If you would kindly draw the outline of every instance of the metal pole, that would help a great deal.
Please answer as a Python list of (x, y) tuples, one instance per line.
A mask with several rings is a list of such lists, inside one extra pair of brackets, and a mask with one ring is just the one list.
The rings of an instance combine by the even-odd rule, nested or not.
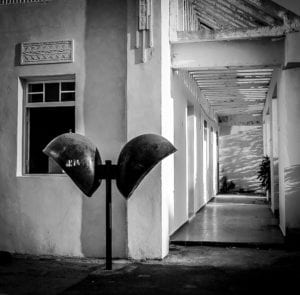
[(106, 270), (112, 270), (112, 213), (111, 198), (112, 200), (111, 193), (111, 174), (112, 172), (111, 161), (107, 160), (106, 162), (105, 160), (106, 166)]

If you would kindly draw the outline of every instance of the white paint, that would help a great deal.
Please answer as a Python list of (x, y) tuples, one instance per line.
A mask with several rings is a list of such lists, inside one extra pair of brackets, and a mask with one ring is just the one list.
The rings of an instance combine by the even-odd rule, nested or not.
[(294, 32), (296, 33), (291, 33), (286, 36), (285, 45), (285, 57), (284, 64), (286, 67), (295, 66), (295, 64), (298, 64), (299, 67), (300, 63), (300, 57), (299, 53), (300, 41), (300, 32)]
[[(230, 126), (226, 122), (223, 126), (223, 123), (220, 124), (219, 150), (220, 172), (220, 181), (224, 175), (227, 177), (227, 181), (233, 181), (235, 185), (235, 190), (237, 191), (241, 190), (260, 193), (261, 191), (260, 183), (257, 178), (257, 172), (263, 156), (263, 143), (262, 126), (252, 125), (234, 125), (235, 120), (228, 120), (234, 123)], [(256, 120), (253, 116), (251, 120)]]
[[(170, 56), (168, 39), (169, 25), (169, 1), (153, 1), (153, 32), (155, 48), (147, 50), (147, 63), (140, 63), (140, 51), (133, 47), (136, 28), (135, 8), (135, 1), (127, 1), (128, 14), (127, 75), (127, 140), (142, 133), (154, 133), (163, 135), (173, 142), (173, 120), (172, 109), (168, 109), (172, 102), (170, 91)], [(172, 157), (165, 162), (155, 167), (143, 181), (128, 202), (127, 214), (128, 224), (128, 256), (136, 259), (149, 258), (162, 258), (168, 253), (169, 229), (169, 210), (172, 210), (173, 187), (173, 166)]]
[(187, 156), (186, 133), (187, 128), (186, 123), (186, 113), (187, 103), (185, 98), (184, 87), (179, 88), (180, 79), (173, 74), (174, 83), (172, 80), (172, 96), (174, 99), (174, 143), (177, 149), (176, 155), (175, 153), (174, 158), (174, 168), (176, 172), (174, 176), (174, 180), (175, 184), (174, 189), (174, 222), (171, 233), (175, 231), (179, 227), (188, 219), (187, 194)]
[(286, 151), (285, 150), (285, 143), (281, 141), (284, 135), (285, 124), (284, 126), (285, 115), (279, 110), (285, 103), (285, 95), (286, 91), (285, 89), (286, 85), (281, 77), (282, 75), (281, 73), (278, 83), (278, 128), (279, 150), (279, 225), (281, 230), (284, 235), (286, 235), (286, 215), (285, 194), (284, 171), (284, 159)]
[[(162, 135), (172, 143), (174, 143), (174, 108), (173, 99), (171, 96), (171, 81), (170, 72), (171, 64), (170, 45), (168, 40), (169, 36), (169, 16), (170, 10), (169, 5), (169, 1), (161, 1), (161, 21), (162, 31), (161, 35), (162, 53), (161, 63), (162, 79), (161, 85), (162, 99), (161, 105), (162, 119)], [(172, 213), (172, 207), (169, 207), (172, 201), (174, 205), (174, 155), (171, 155), (162, 162), (162, 210), (162, 257), (165, 257), (169, 251), (169, 236), (170, 232), (169, 217)]]
[(279, 136), (280, 154), (279, 158), (280, 172), (280, 204), (281, 208), (280, 213), (282, 213), (281, 218), (281, 226), (288, 232), (295, 231), (299, 231), (300, 227), (300, 217), (299, 213), (300, 205), (300, 155), (299, 151), (300, 141), (300, 134), (298, 131), (298, 127), (300, 123), (300, 103), (299, 99), (300, 85), (300, 69), (298, 68), (285, 70), (283, 71), (280, 83), (280, 93), (278, 111), (279, 109), (279, 120), (280, 132)]
[[(84, 0), (51, 1), (46, 5), (18, 5), (1, 7), (0, 16), (2, 20), (0, 50), (0, 71), (2, 75), (0, 94), (2, 98), (0, 104), (0, 162), (0, 183), (1, 187), (0, 198), (0, 236), (0, 249), (18, 253), (105, 257), (105, 189), (103, 184), (92, 198), (86, 198), (66, 175), (22, 175), (22, 133), (23, 128), (22, 115), (22, 86), (20, 80), (35, 77), (74, 75), (76, 79), (76, 131), (86, 135), (98, 146), (103, 158), (115, 160), (125, 140), (125, 127), (124, 123), (125, 107), (125, 50), (125, 6), (123, 1), (116, 1), (107, 5), (96, 2), (91, 3)], [(75, 47), (74, 63), (45, 65), (19, 66), (17, 62), (16, 45), (22, 42), (36, 42), (53, 40), (74, 40)], [(113, 186), (113, 257), (126, 257), (126, 217), (125, 200)]]
[(195, 144), (197, 140), (196, 135), (196, 120), (195, 111), (193, 106), (188, 106), (187, 127), (187, 171), (188, 171), (187, 175), (187, 179), (188, 187), (187, 185), (188, 205), (188, 213), (190, 219), (195, 213), (195, 198), (196, 190), (195, 192), (196, 174), (197, 169), (196, 154), (196, 149)]
[(206, 204), (209, 200), (208, 195), (208, 188), (207, 184), (208, 170), (207, 161), (208, 155), (208, 151), (207, 149), (208, 145), (207, 141), (208, 141), (207, 127), (204, 126), (204, 119), (203, 121), (203, 155), (202, 153), (203, 165), (202, 167), (203, 171), (203, 191), (204, 201)]
[[(205, 205), (209, 199), (209, 194), (208, 190), (213, 191), (212, 187), (213, 183), (208, 171), (207, 170), (209, 159), (206, 151), (209, 146), (207, 142), (204, 142), (203, 129), (204, 118), (212, 127), (216, 128), (217, 124), (204, 113), (210, 111), (203, 105), (201, 106), (198, 101), (197, 93), (193, 91), (193, 81), (188, 79), (184, 73), (174, 71), (172, 77), (172, 96), (174, 99), (174, 122), (175, 130), (174, 141), (175, 145), (178, 150), (174, 156), (175, 162), (175, 176), (174, 215), (173, 224), (170, 224), (172, 233), (176, 230), (189, 219), (188, 212), (188, 186), (189, 180), (188, 176), (189, 166), (192, 166), (190, 170), (190, 174), (192, 178), (191, 185), (194, 189), (194, 213)], [(187, 106), (195, 108), (193, 114), (189, 117), (190, 125), (190, 132), (191, 142), (190, 147), (191, 153), (193, 149), (195, 154), (194, 159), (188, 157), (188, 151), (189, 147), (187, 143), (188, 126), (187, 125)]]
[(23, 160), (23, 112), (24, 92), (24, 86), (21, 79), (19, 77), (18, 79), (18, 92), (17, 97), (18, 101), (17, 118), (17, 151), (16, 172), (16, 176), (22, 176), (22, 172), (23, 166), (22, 168)]
[(281, 64), (283, 60), (284, 50), (284, 43), (281, 41), (272, 41), (269, 39), (264, 39), (260, 40), (228, 41), (212, 42), (188, 43), (176, 44), (172, 44), (172, 64), (173, 68), (206, 68), (236, 66), (260, 66), (271, 65), (275, 66)]
[(213, 197), (214, 195), (215, 197), (218, 192), (218, 174), (217, 176), (218, 170), (217, 171), (218, 167), (217, 165), (218, 159), (218, 155), (217, 138), (217, 134), (215, 128), (213, 131), (213, 142), (212, 140), (213, 146), (213, 182)]
[(208, 180), (209, 178), (209, 199), (212, 199), (214, 196), (214, 173), (213, 156), (214, 152), (213, 135), (213, 128), (210, 124), (209, 131), (209, 172), (208, 176), (209, 174)]
[(206, 157), (205, 162), (206, 160), (206, 172), (205, 176), (206, 180), (206, 199), (209, 201), (211, 197), (211, 192), (210, 183), (211, 179), (210, 168), (210, 153), (211, 155), (210, 144), (211, 140), (210, 139), (210, 125), (208, 121), (207, 124), (207, 128), (206, 153)]
[(271, 208), (274, 214), (279, 208), (279, 195), (278, 162), (278, 105), (278, 99), (273, 97), (272, 102), (272, 151), (271, 172), (271, 195), (272, 197)]
[[(300, 222), (299, 214), (300, 202), (299, 196), (300, 170), (300, 155), (299, 151), (300, 137), (298, 130), (300, 114), (299, 94), (300, 88), (300, 70), (297, 68), (286, 69), (282, 71), (281, 76), (278, 82), (278, 117), (279, 119), (278, 124), (279, 136), (278, 134), (279, 152), (279, 204), (280, 226), (282, 231), (286, 235), (297, 233), (299, 236)], [(287, 52), (285, 61), (287, 66), (297, 66), (297, 62), (299, 58), (296, 48), (288, 48), (299, 44), (300, 34), (292, 34), (287, 36), (286, 47)]]
[(196, 212), (203, 206), (204, 202), (203, 198), (204, 194), (203, 177), (203, 168), (202, 170), (203, 162), (203, 124), (202, 119), (203, 115), (200, 111), (197, 117), (196, 118), (197, 123), (196, 124), (196, 135), (197, 139), (196, 144), (197, 166), (196, 164), (197, 169), (196, 174), (196, 181), (195, 188), (196, 192), (195, 197), (195, 210)]

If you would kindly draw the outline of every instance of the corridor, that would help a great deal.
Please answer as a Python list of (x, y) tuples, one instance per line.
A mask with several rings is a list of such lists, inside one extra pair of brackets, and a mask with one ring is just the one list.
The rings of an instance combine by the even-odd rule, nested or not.
[(278, 226), (278, 221), (273, 215), (264, 197), (237, 195), (218, 195), (201, 210), (196, 215), (190, 222), (185, 224), (176, 232), (171, 237), (171, 244), (184, 245), (214, 245), (235, 246), (271, 248), (283, 247), (284, 239)]

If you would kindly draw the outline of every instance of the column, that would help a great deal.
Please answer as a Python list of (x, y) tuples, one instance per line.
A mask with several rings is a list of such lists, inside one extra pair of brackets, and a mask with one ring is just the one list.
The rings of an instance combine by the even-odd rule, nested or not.
[(299, 130), (300, 122), (300, 101), (299, 97), (300, 89), (300, 55), (299, 51), (300, 39), (300, 33), (291, 33), (286, 38), (285, 66), (282, 72), (279, 87), (278, 109), (279, 115), (279, 173), (280, 195), (280, 224), (281, 228), (286, 235), (288, 239), (300, 238), (300, 234), (300, 154), (299, 150), (300, 142), (300, 134)]
[[(170, 59), (169, 36), (169, 1), (152, 0), (152, 8), (149, 12), (152, 18), (150, 23), (153, 40), (149, 43), (149, 31), (140, 31), (137, 22), (139, 18), (139, 11), (135, 0), (128, 0), (127, 5), (128, 16), (127, 64), (127, 137), (125, 141), (144, 133), (154, 133), (159, 134), (173, 141), (173, 105), (170, 90)], [(171, 156), (155, 167), (141, 183), (127, 203), (128, 243), (128, 256), (135, 259), (154, 258), (162, 258), (168, 253), (169, 243), (169, 200), (173, 197), (174, 183), (174, 170)]]

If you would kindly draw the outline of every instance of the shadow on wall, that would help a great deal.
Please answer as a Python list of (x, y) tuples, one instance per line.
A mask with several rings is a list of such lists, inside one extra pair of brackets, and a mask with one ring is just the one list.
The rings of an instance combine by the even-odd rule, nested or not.
[[(124, 101), (126, 66), (126, 1), (119, 0), (115, 1), (105, 0), (101, 1), (95, 0), (86, 0), (85, 54), (85, 67), (84, 110), (84, 119), (85, 135), (98, 147), (103, 160), (111, 159), (114, 164), (125, 139), (125, 111)], [(90, 199), (83, 195), (82, 212), (81, 244), (83, 255), (89, 257), (105, 257), (105, 181)], [(126, 242), (127, 236), (126, 221), (126, 202), (117, 189), (113, 181), (112, 190), (112, 221), (114, 225), (112, 234), (113, 238), (113, 257), (126, 257)]]
[[(287, 226), (287, 230), (300, 229), (300, 213), (299, 215), (300, 208), (300, 164), (294, 165), (284, 169), (285, 188), (286, 210), (289, 214), (286, 226)], [(300, 234), (299, 231), (298, 235)]]
[(222, 126), (220, 134), (220, 147), (219, 151), (220, 173), (220, 179), (226, 176), (228, 181), (232, 181), (235, 185), (234, 191), (262, 193), (260, 183), (257, 178), (257, 173), (263, 152), (263, 147), (262, 126)]

